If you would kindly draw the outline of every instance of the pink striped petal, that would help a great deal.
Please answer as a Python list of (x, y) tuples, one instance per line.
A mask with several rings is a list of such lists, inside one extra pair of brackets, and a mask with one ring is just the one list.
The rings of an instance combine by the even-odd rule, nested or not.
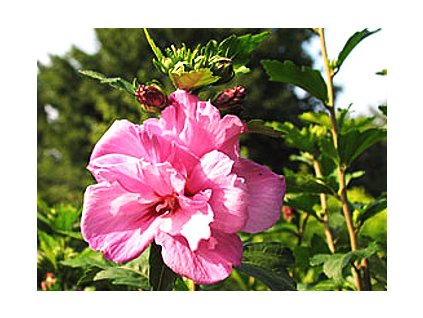
[(228, 156), (218, 151), (214, 150), (201, 158), (199, 163), (192, 171), (188, 179), (186, 188), (189, 193), (195, 193), (207, 189), (211, 189), (211, 196), (209, 202), (214, 214), (213, 228), (221, 230), (227, 233), (234, 233), (241, 230), (245, 224), (248, 218), (247, 205), (247, 188), (242, 179), (231, 173), (234, 163)]
[(212, 235), (208, 241), (201, 241), (195, 253), (190, 249), (189, 244), (183, 236), (173, 236), (163, 232), (159, 232), (155, 239), (156, 243), (162, 246), (162, 256), (165, 264), (171, 268), (175, 273), (188, 277), (198, 284), (212, 284), (222, 280), (228, 277), (232, 270), (232, 266), (236, 266), (241, 264), (242, 256), (242, 242), (236, 234), (225, 234), (218, 231), (213, 231)]
[(116, 182), (109, 184), (105, 182), (90, 186), (85, 190), (84, 201), (81, 224), (81, 231), (84, 238), (92, 249), (101, 251), (107, 259), (117, 262), (124, 262), (132, 259), (141, 254), (153, 239), (159, 225), (160, 219), (152, 217), (148, 205), (141, 204), (139, 201), (141, 195), (127, 192)]

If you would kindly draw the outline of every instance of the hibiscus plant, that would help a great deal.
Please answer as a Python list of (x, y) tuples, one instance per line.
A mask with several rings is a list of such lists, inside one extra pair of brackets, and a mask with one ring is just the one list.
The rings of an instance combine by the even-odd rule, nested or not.
[[(109, 281), (117, 288), (128, 286), (140, 290), (208, 290), (230, 278), (243, 290), (299, 290), (336, 289), (357, 290), (386, 289), (386, 242), (366, 232), (366, 226), (386, 214), (387, 200), (386, 193), (377, 198), (364, 198), (349, 188), (352, 180), (361, 177), (365, 172), (351, 170), (353, 162), (371, 146), (386, 139), (386, 127), (374, 124), (374, 117), (354, 118), (349, 115), (349, 109), (335, 109), (333, 79), (353, 49), (365, 38), (378, 31), (363, 30), (352, 35), (336, 59), (330, 60), (326, 52), (324, 29), (313, 29), (320, 39), (325, 73), (289, 61), (261, 60), (262, 65), (270, 80), (300, 87), (320, 102), (321, 112), (307, 112), (300, 115), (301, 127), (291, 123), (248, 118), (243, 110), (243, 101), (250, 88), (234, 84), (238, 74), (247, 74), (249, 58), (254, 49), (269, 36), (269, 32), (228, 37), (219, 43), (213, 39), (204, 45), (159, 48), (148, 31), (143, 32), (154, 54), (153, 65), (167, 76), (174, 90), (167, 92), (166, 86), (154, 79), (135, 79), (128, 81), (119, 77), (110, 78), (96, 71), (84, 70), (80, 73), (128, 93), (149, 117), (139, 125), (122, 118), (115, 121), (95, 144), (87, 167), (97, 181), (85, 190), (82, 210), (60, 213), (40, 202), (39, 222), (48, 228), (89, 244), (82, 253), (74, 254), (66, 246), (66, 239), (60, 245), (40, 229), (38, 238), (42, 244), (41, 262), (53, 264), (51, 272), (60, 267), (84, 270), (78, 284)], [(297, 150), (292, 160), (301, 163), (302, 170), (295, 171), (288, 169), (281, 175), (258, 163), (246, 158), (240, 145), (241, 135), (251, 133), (264, 135)], [(44, 289), (54, 289), (55, 278), (50, 275), (44, 282)], [(81, 234), (71, 227), (79, 217)], [(284, 235), (289, 244), (273, 239)], [(386, 105), (380, 108), (386, 117)], [(313, 222), (313, 231), (308, 230)]]

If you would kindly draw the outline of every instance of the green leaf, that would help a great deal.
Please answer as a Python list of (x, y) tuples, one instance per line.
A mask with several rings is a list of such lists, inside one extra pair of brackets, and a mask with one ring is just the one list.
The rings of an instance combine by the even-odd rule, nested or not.
[(348, 186), (351, 181), (351, 180), (359, 178), (365, 175), (365, 171), (356, 171), (352, 173), (347, 173), (345, 179), (346, 185), (348, 188)]
[(172, 290), (174, 286), (176, 278), (179, 276), (171, 270), (163, 261), (161, 253), (161, 246), (156, 244), (153, 242), (150, 247), (149, 266), (150, 264), (149, 280), (150, 284), (153, 288), (153, 290), (159, 291)]
[(377, 75), (386, 76), (387, 74), (387, 69), (383, 69), (380, 71), (376, 72)]
[(367, 248), (354, 251), (343, 254), (338, 253), (334, 254), (318, 254), (313, 256), (310, 260), (310, 266), (318, 266), (323, 264), (323, 270), (327, 277), (333, 279), (338, 285), (342, 284), (344, 277), (344, 269), (348, 268), (353, 262), (358, 261), (364, 258), (368, 258), (374, 254), (379, 250), (377, 243), (373, 242)]
[(295, 267), (297, 268), (306, 269), (309, 267), (311, 252), (311, 248), (308, 246), (295, 246), (293, 251), (295, 258)]
[(68, 205), (60, 205), (55, 208), (56, 214), (52, 222), (54, 226), (54, 230), (59, 233), (72, 236), (74, 235), (69, 233), (72, 232), (73, 226), (74, 224), (78, 223), (78, 219), (82, 212), (82, 209), (76, 209), (75, 207)]
[(182, 89), (187, 91), (191, 91), (195, 89), (200, 87), (209, 85), (218, 81), (220, 77), (218, 76), (214, 76), (210, 69), (199, 69), (197, 70), (193, 70), (189, 72), (173, 73), (169, 73), (170, 78), (176, 88)]
[(280, 82), (298, 86), (302, 88), (315, 97), (321, 100), (325, 103), (327, 102), (327, 86), (320, 72), (309, 67), (305, 66), (299, 67), (292, 62), (288, 60), (283, 63), (275, 60), (262, 60), (261, 62), (266, 72), (269, 76), (271, 81)]
[(293, 266), (294, 262), (294, 258), (292, 253), (290, 249), (285, 246), (281, 243), (277, 242), (263, 242), (255, 243), (249, 242), (244, 244), (243, 249), (243, 263), (250, 263), (264, 267), (269, 267), (271, 268)]
[(359, 213), (357, 219), (358, 224), (362, 224), (367, 220), (380, 212), (381, 212), (387, 208), (387, 198), (386, 193), (384, 193), (378, 198), (370, 204), (366, 205)]
[(312, 193), (317, 194), (324, 193), (334, 195), (336, 196), (336, 191), (327, 185), (321, 180), (309, 175), (305, 176), (289, 172), (285, 169), (285, 178), (287, 190), (288, 193)]
[(290, 277), (286, 269), (275, 270), (271, 270), (260, 267), (252, 264), (248, 264), (242, 263), (238, 269), (251, 276), (255, 277), (261, 281), (272, 290), (281, 291), (296, 291), (296, 284), (294, 280)]
[(380, 128), (373, 128), (362, 131), (352, 130), (347, 133), (339, 135), (338, 144), (338, 149), (339, 155), (341, 162), (347, 165), (351, 164), (358, 156), (371, 146), (378, 142), (386, 139), (386, 129)]
[(310, 260), (310, 266), (318, 266), (323, 264), (330, 259), (331, 255), (332, 254), (315, 254)]
[(324, 112), (306, 112), (299, 115), (298, 118), (303, 121), (309, 123), (316, 124), (320, 125), (329, 129), (332, 127), (331, 120), (328, 113)]
[(284, 141), (288, 146), (302, 150), (306, 152), (313, 153), (315, 152), (316, 140), (314, 135), (311, 130), (311, 127), (304, 127), (300, 129), (295, 126), (290, 122), (284, 122), (283, 124), (273, 121), (275, 122), (270, 122), (266, 124), (271, 127), (275, 130), (284, 133)]
[(51, 263), (56, 270), (57, 268), (57, 263), (56, 258), (57, 254), (61, 251), (61, 246), (59, 241), (55, 238), (44, 232), (38, 229), (37, 234), (39, 242), (39, 249), (43, 252), (46, 257)]
[(107, 264), (106, 266), (102, 261), (88, 257), (77, 257), (79, 258), (69, 259), (65, 260), (61, 262), (62, 265), (74, 268), (78, 268), (95, 267), (104, 269), (107, 268)]
[(381, 105), (377, 108), (386, 116), (387, 116), (387, 106), (385, 105)]
[(238, 269), (261, 280), (265, 284), (272, 290), (296, 290), (296, 285), (294, 280), (288, 275), (287, 267), (294, 266), (295, 260), (291, 251), (281, 243), (277, 242), (261, 242), (259, 243), (245, 243), (243, 250), (243, 260), (242, 264)]
[(258, 119), (254, 119), (247, 122), (248, 132), (251, 133), (256, 133), (273, 137), (282, 137), (284, 134), (280, 131), (274, 128), (271, 123)]
[(132, 95), (135, 95), (135, 90), (133, 85), (125, 80), (124, 80), (119, 77), (111, 78), (107, 78), (104, 74), (90, 70), (79, 70), (79, 73), (88, 77), (99, 80), (101, 84), (107, 84), (113, 87), (127, 92)]
[(247, 34), (240, 36), (232, 35), (222, 41), (219, 45), (218, 49), (218, 53), (232, 60), (235, 74), (241, 74), (245, 73), (249, 71), (245, 66), (251, 58), (251, 54), (256, 47), (271, 33), (266, 31), (261, 33), (253, 35), (251, 34)]
[(288, 194), (285, 201), (284, 205), (291, 207), (297, 210), (303, 211), (312, 215), (317, 216), (315, 209), (316, 206), (319, 206), (320, 202), (320, 198), (319, 196), (315, 194), (305, 193), (300, 193), (298, 194)]
[(188, 291), (190, 290), (186, 283), (185, 282), (181, 277), (179, 277), (176, 279), (175, 286), (175, 290), (180, 291)]
[(109, 267), (99, 272), (95, 275), (93, 279), (94, 281), (103, 280), (109, 280), (115, 285), (122, 285), (131, 286), (143, 289), (149, 289), (148, 278), (141, 275), (137, 272), (133, 270), (127, 268), (119, 267)]
[(354, 33), (348, 40), (339, 54), (337, 59), (335, 62), (334, 67), (336, 70), (336, 72), (338, 72), (341, 66), (352, 51), (359, 43), (367, 37), (381, 30), (380, 27), (379, 29), (372, 31), (370, 31), (367, 29)]

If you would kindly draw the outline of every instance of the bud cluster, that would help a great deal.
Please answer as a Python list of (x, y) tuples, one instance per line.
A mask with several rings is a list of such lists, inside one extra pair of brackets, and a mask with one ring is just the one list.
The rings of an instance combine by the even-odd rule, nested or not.
[(232, 56), (227, 56), (230, 51), (223, 43), (219, 43), (214, 40), (209, 41), (205, 46), (199, 44), (193, 49), (189, 48), (184, 44), (178, 48), (173, 45), (167, 48), (162, 52), (156, 45), (146, 29), (145, 31), (147, 39), (156, 56), (153, 62), (157, 69), (170, 77), (175, 87), (191, 91), (204, 86), (213, 85), (219, 85), (230, 81), (235, 75), (232, 58)]

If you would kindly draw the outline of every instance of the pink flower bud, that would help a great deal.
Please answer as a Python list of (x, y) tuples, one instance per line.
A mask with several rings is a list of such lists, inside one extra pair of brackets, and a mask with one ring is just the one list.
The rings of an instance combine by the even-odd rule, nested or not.
[(136, 93), (137, 99), (141, 105), (142, 108), (148, 112), (157, 113), (168, 105), (168, 98), (158, 86), (154, 85), (149, 85), (139, 84)]
[(285, 220), (287, 221), (291, 218), (293, 214), (293, 210), (292, 208), (288, 206), (284, 206), (283, 209), (283, 215)]
[(222, 109), (238, 109), (242, 108), (242, 103), (246, 95), (246, 89), (242, 86), (235, 86), (235, 87), (224, 90), (216, 99), (214, 103), (217, 108)]

